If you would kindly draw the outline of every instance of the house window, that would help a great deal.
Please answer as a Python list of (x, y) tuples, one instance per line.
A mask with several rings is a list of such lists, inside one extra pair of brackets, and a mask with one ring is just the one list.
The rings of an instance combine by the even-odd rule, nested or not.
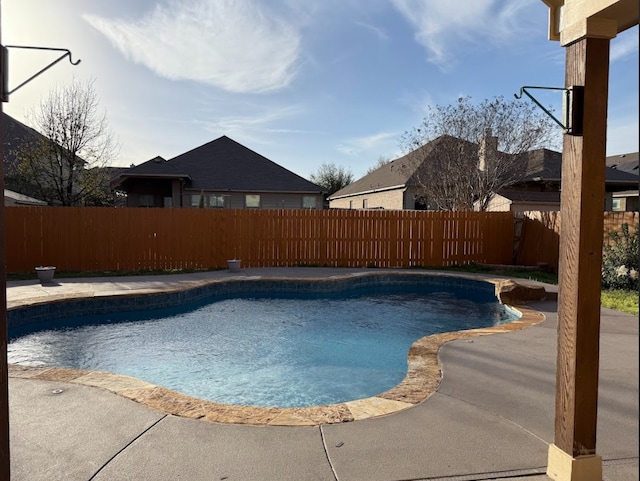
[(169, 208), (173, 207), (173, 201), (172, 197), (164, 197), (164, 206), (165, 208)]
[(303, 204), (303, 209), (315, 209), (317, 204), (316, 203), (317, 200), (315, 196), (303, 196), (302, 202)]
[(368, 199), (363, 199), (362, 202), (362, 207), (363, 209), (367, 209), (368, 205)]
[(260, 195), (256, 195), (248, 194), (245, 197), (245, 206), (248, 208), (260, 208)]
[(620, 211), (624, 210), (622, 200), (621, 198), (614, 198), (612, 201), (612, 210), (615, 211)]
[(154, 196), (151, 194), (141, 194), (139, 197), (139, 206), (142, 207), (154, 207)]
[(209, 207), (216, 208), (222, 208), (226, 205), (224, 205), (224, 200), (225, 200), (223, 195), (210, 195), (209, 198)]
[(201, 195), (199, 194), (192, 194), (191, 197), (191, 207), (200, 207), (201, 201)]
[(351, 199), (349, 202), (349, 209), (353, 209), (353, 202)]

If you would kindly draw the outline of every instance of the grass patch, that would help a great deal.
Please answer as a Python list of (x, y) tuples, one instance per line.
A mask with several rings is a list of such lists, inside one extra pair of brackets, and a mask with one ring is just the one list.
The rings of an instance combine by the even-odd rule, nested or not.
[(519, 278), (551, 284), (558, 285), (558, 276), (555, 272), (548, 270), (518, 266), (500, 266), (480, 264), (469, 264), (461, 266), (453, 266), (437, 269), (440, 270), (455, 271), (459, 272), (476, 273), (490, 274), (515, 278)]
[(603, 290), (601, 294), (601, 302), (602, 306), (624, 312), (626, 313), (638, 315), (639, 313), (639, 294), (637, 291), (627, 290)]

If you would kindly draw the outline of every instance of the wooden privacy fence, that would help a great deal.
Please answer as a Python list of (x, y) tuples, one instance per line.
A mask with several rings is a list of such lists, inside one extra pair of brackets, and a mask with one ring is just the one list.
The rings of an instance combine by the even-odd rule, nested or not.
[(511, 264), (513, 260), (514, 216), (509, 212), (443, 212), (419, 211), (170, 209), (119, 208), (6, 207), (7, 272), (27, 272), (40, 265), (54, 265), (61, 271), (112, 271), (225, 268), (227, 259), (242, 259), (242, 267), (301, 266), (390, 267), (443, 266), (472, 263)]
[[(547, 264), (554, 270), (558, 270), (559, 250), (559, 240), (561, 224), (560, 212), (554, 211), (549, 212), (525, 212), (524, 216), (521, 235), (517, 243), (517, 249), (516, 264), (534, 266), (542, 263)], [(604, 212), (603, 233), (605, 243), (610, 241), (609, 232), (618, 231), (624, 223), (628, 224), (631, 232), (635, 232), (635, 227), (639, 221), (639, 214), (636, 210), (629, 212)]]

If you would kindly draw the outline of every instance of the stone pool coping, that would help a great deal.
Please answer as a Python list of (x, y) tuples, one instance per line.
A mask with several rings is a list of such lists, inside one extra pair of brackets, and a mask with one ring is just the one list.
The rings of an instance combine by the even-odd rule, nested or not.
[[(70, 383), (101, 388), (165, 413), (177, 416), (213, 422), (258, 425), (299, 426), (341, 423), (387, 415), (409, 408), (426, 400), (436, 391), (442, 379), (442, 373), (438, 353), (441, 346), (452, 341), (493, 334), (509, 332), (530, 327), (543, 321), (544, 314), (528, 307), (526, 303), (544, 299), (547, 294), (544, 287), (518, 282), (508, 279), (473, 275), (446, 274), (445, 277), (479, 280), (495, 284), (496, 295), (502, 303), (507, 304), (522, 315), (519, 319), (503, 325), (427, 336), (416, 341), (409, 350), (407, 374), (402, 382), (391, 389), (373, 397), (329, 405), (300, 408), (268, 408), (222, 404), (181, 394), (136, 378), (111, 373), (51, 367), (34, 367), (9, 364), (9, 377)], [(28, 305), (63, 302), (96, 296), (95, 292), (86, 291), (75, 294), (65, 293), (61, 295), (25, 299), (9, 302), (10, 309)], [(170, 287), (165, 286), (161, 292), (174, 292), (187, 291), (210, 283), (225, 282), (233, 278), (177, 282)], [(310, 278), (249, 276), (245, 280), (310, 280)], [(146, 290), (106, 296), (138, 296), (160, 292), (158, 287)], [(332, 275), (333, 280), (365, 275), (379, 275), (379, 273)], [(434, 275), (434, 272), (424, 272), (419, 275)], [(401, 275), (410, 273), (392, 272)], [(313, 280), (328, 280), (323, 277)]]

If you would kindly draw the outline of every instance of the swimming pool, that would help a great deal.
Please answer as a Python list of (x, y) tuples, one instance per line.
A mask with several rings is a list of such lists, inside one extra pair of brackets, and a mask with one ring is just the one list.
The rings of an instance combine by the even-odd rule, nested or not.
[[(264, 406), (305, 406), (336, 403), (375, 395), (399, 383), (407, 372), (407, 350), (414, 340), (431, 333), (491, 326), (516, 318), (496, 301), (493, 284), (460, 279), (425, 276), (398, 276), (380, 275), (328, 281), (262, 281), (220, 284), (176, 296), (139, 299), (137, 312), (132, 311), (131, 297), (111, 306), (115, 314), (80, 315), (63, 318), (49, 311), (47, 323), (29, 321), (26, 315), (19, 316), (10, 331), (9, 363), (55, 365), (128, 374), (196, 397), (224, 403)], [(97, 312), (108, 308), (81, 301), (84, 306), (66, 306), (65, 312)], [(449, 314), (453, 315), (453, 323), (439, 324)], [(162, 304), (173, 304), (161, 309), (147, 310)], [(229, 361), (226, 366), (215, 364), (221, 359)], [(273, 359), (284, 353), (285, 361)], [(388, 326), (396, 328), (395, 334), (387, 331)], [(187, 375), (194, 368), (199, 376)]]

